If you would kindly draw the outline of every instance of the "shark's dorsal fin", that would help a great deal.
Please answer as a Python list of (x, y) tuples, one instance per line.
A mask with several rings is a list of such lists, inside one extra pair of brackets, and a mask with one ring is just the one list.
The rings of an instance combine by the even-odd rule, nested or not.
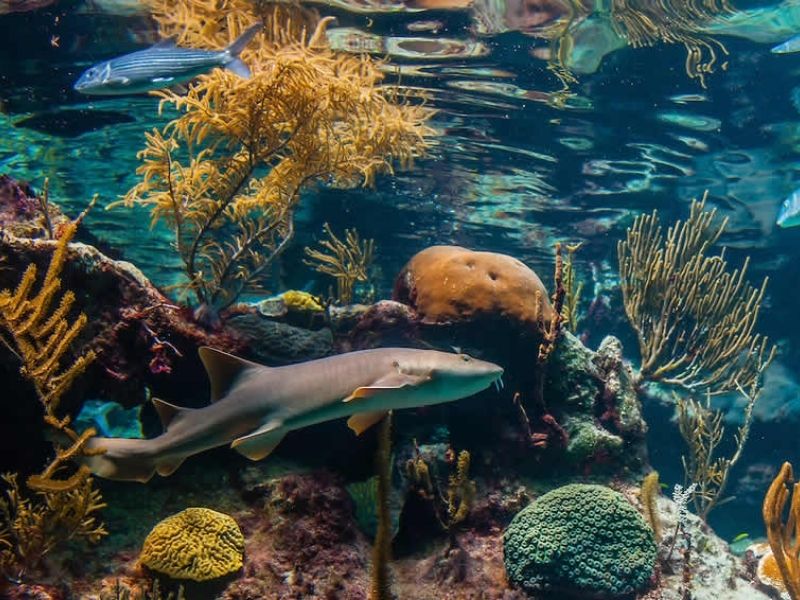
[(155, 397), (152, 397), (151, 401), (160, 419), (163, 429), (167, 430), (171, 424), (178, 416), (193, 409), (191, 409), (180, 407)]
[(277, 446), (286, 434), (286, 430), (282, 428), (283, 422), (279, 420), (272, 420), (249, 434), (236, 439), (232, 442), (231, 447), (244, 456), (252, 460), (261, 460), (270, 454)]
[(365, 412), (352, 415), (347, 421), (347, 425), (359, 436), (370, 427), (381, 421), (386, 416), (388, 411), (377, 411), (373, 412)]
[(348, 396), (342, 400), (346, 403), (363, 398), (369, 398), (386, 391), (399, 389), (405, 387), (420, 385), (430, 380), (430, 375), (413, 375), (400, 372), (394, 372), (379, 379), (369, 386), (363, 386), (356, 389)]
[(176, 47), (177, 43), (177, 38), (174, 36), (166, 38), (159, 41), (150, 48), (165, 49)]
[(244, 371), (254, 368), (268, 368), (210, 347), (201, 347), (198, 352), (210, 379), (211, 389), (211, 401), (215, 402), (227, 394), (237, 379)]

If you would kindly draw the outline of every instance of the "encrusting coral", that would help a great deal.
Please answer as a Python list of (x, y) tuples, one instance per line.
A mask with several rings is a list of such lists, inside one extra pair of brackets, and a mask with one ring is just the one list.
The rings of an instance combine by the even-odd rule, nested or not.
[[(792, 464), (785, 462), (766, 493), (762, 510), (770, 546), (788, 594), (792, 600), (800, 600), (800, 484), (794, 482)], [(783, 515), (789, 500), (788, 519), (784, 524)]]
[(532, 595), (544, 592), (554, 592), (582, 598), (595, 597), (611, 598), (631, 595), (647, 587), (655, 570), (657, 549), (652, 530), (623, 495), (605, 486), (572, 483), (544, 494), (516, 515), (504, 533), (504, 560), (509, 581)]
[(345, 229), (345, 240), (341, 239), (334, 234), (328, 223), (324, 223), (323, 229), (328, 238), (319, 242), (321, 249), (305, 248), (305, 254), (309, 258), (303, 261), (319, 273), (328, 275), (334, 278), (337, 284), (336, 300), (341, 304), (351, 304), (354, 298), (354, 289), (356, 282), (368, 282), (369, 270), (374, 254), (375, 244), (373, 239), (361, 240), (356, 229)]
[(236, 521), (228, 515), (206, 508), (193, 507), (184, 510), (163, 520), (155, 526), (145, 540), (139, 559), (143, 565), (155, 572), (179, 580), (187, 580), (199, 582), (218, 579), (237, 572), (242, 568), (244, 553), (244, 537)]
[[(245, 290), (263, 276), (293, 238), (293, 217), (302, 189), (316, 182), (340, 187), (371, 186), (380, 173), (392, 173), (395, 165), (406, 167), (426, 151), (434, 131), (425, 124), (434, 111), (380, 85), (384, 75), (372, 59), (334, 53), (325, 43), (325, 30), (330, 19), (321, 20), (311, 35), (298, 38), (296, 28), (272, 14), (242, 56), (253, 74), (248, 80), (221, 68), (199, 77), (184, 96), (167, 90), (159, 93), (162, 111), (169, 104), (181, 113), (162, 130), (149, 133), (138, 172), (142, 180), (125, 196), (124, 204), (150, 206), (153, 222), (163, 220), (175, 231), (175, 245), (185, 266), (186, 288), (195, 295), (201, 312), (213, 319)], [(231, 42), (248, 26), (259, 20), (262, 3), (185, 0), (157, 4), (156, 19), (168, 36), (178, 14), (182, 29), (179, 42), (193, 47), (222, 48)]]
[(774, 358), (776, 350), (766, 337), (754, 332), (755, 326), (766, 289), (767, 279), (756, 289), (745, 281), (748, 260), (740, 270), (729, 270), (724, 253), (708, 257), (708, 252), (721, 236), (728, 219), (713, 227), (716, 210), (705, 211), (705, 197), (700, 201), (692, 201), (689, 218), (684, 222), (679, 221), (669, 228), (664, 238), (657, 211), (647, 215), (640, 215), (628, 229), (626, 239), (618, 243), (620, 279), (626, 314), (638, 337), (641, 359), (638, 379), (656, 381), (679, 386), (687, 390), (708, 391), (713, 395), (753, 387)]

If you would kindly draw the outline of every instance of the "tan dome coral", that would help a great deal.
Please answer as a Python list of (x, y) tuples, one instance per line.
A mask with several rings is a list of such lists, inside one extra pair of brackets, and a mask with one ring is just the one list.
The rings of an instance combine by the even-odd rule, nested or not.
[(418, 253), (407, 263), (396, 280), (394, 298), (415, 308), (425, 323), (451, 323), (469, 321), (481, 318), (501, 318), (535, 327), (540, 315), (548, 323), (554, 313), (545, 287), (535, 272), (513, 257), (498, 253), (474, 251), (459, 246), (432, 246)]
[(141, 564), (155, 572), (178, 580), (209, 581), (234, 573), (242, 568), (244, 551), (244, 536), (234, 519), (227, 515), (205, 508), (188, 508), (163, 520), (155, 526), (145, 540), (140, 557)]

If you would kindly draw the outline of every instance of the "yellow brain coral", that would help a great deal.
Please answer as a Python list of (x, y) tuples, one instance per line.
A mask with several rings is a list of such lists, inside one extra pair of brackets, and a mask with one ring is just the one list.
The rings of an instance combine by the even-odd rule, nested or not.
[(206, 508), (189, 508), (163, 520), (155, 526), (145, 540), (140, 557), (141, 564), (154, 571), (172, 578), (199, 581), (210, 581), (238, 571), (243, 566), (244, 537), (235, 520), (229, 516)]

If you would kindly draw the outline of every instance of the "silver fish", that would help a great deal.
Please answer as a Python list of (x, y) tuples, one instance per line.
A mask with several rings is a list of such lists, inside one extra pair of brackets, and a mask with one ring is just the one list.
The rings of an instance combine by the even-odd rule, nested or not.
[(792, 53), (800, 51), (800, 34), (794, 36), (782, 43), (772, 48), (770, 52), (777, 54)]
[(792, 227), (800, 225), (800, 189), (797, 189), (788, 196), (783, 202), (780, 208), (776, 223), (779, 227), (784, 228)]
[(86, 70), (73, 86), (76, 91), (89, 95), (112, 95), (140, 93), (172, 86), (189, 80), (216, 67), (224, 67), (247, 79), (251, 74), (246, 65), (239, 59), (239, 55), (262, 26), (257, 23), (244, 31), (240, 37), (224, 50), (214, 51), (176, 47), (174, 39), (166, 39), (145, 50), (138, 51), (100, 63)]
[(156, 472), (163, 476), (173, 473), (187, 457), (211, 448), (227, 444), (251, 460), (259, 460), (269, 455), (289, 431), (342, 417), (349, 417), (348, 424), (358, 435), (382, 419), (389, 410), (444, 403), (469, 396), (487, 388), (501, 377), (503, 369), (495, 364), (460, 354), (418, 349), (390, 348), (352, 352), (289, 366), (270, 368), (209, 348), (200, 348), (200, 355), (211, 380), (211, 404), (198, 409), (181, 408), (157, 399), (152, 399), (166, 431), (154, 439), (91, 438), (89, 448), (105, 448), (105, 453), (83, 459), (93, 473), (105, 478), (146, 482)]

